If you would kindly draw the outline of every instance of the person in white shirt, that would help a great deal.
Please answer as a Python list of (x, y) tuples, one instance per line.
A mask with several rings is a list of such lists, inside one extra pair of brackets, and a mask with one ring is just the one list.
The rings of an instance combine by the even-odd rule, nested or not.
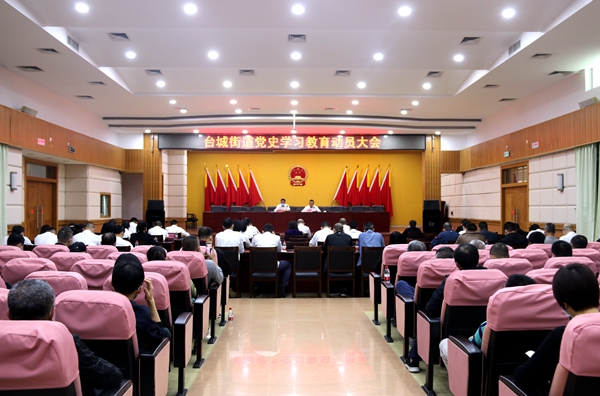
[(130, 227), (130, 223), (127, 221), (123, 221), (121, 226), (123, 230), (123, 233), (122, 238), (128, 240), (130, 240), (129, 239), (131, 235)]
[[(24, 234), (26, 229), (22, 226), (16, 225), (11, 229), (11, 234), (14, 233), (22, 235), (24, 237), (25, 245), (32, 245), (32, 243), (29, 238), (27, 238)], [(9, 236), (5, 236), (3, 240), (3, 245), (7, 245), (8, 237)]]
[(340, 218), (339, 223), (342, 224), (343, 228), (343, 232), (347, 234), (349, 234), (350, 230), (350, 227), (349, 227), (345, 218)]
[(358, 224), (359, 223), (353, 220), (349, 224), (349, 232), (347, 232), (348, 236), (349, 234), (353, 240), (357, 240), (362, 232), (358, 230), (357, 231)]
[(246, 225), (246, 230), (244, 233), (249, 240), (253, 240), (251, 239), (256, 235), (260, 233), (257, 227), (253, 226), (251, 220), (248, 218), (246, 218), (243, 220)]
[(325, 221), (321, 223), (321, 229), (313, 234), (311, 241), (309, 242), (309, 246), (314, 246), (312, 247), (318, 246), (319, 241), (320, 242), (325, 242), (326, 237), (329, 235), (334, 233), (334, 232), (330, 227), (330, 226), (329, 222)]
[(222, 223), (223, 231), (216, 234), (215, 239), (215, 247), (237, 246), (239, 255), (244, 252), (244, 244), (243, 239), (240, 233), (233, 231), (233, 222), (231, 218), (225, 218)]
[(124, 231), (125, 231), (123, 227), (119, 225), (115, 225), (113, 231), (116, 237), (116, 244), (115, 246), (119, 247), (128, 246), (131, 248), (133, 248), (132, 244), (128, 241), (124, 239), (123, 240)]
[(280, 202), (280, 204), (275, 207), (274, 212), (287, 212), (291, 210), (289, 206), (289, 205), (286, 204), (286, 201), (283, 197)]
[(168, 232), (164, 229), (162, 227), (162, 222), (160, 221), (156, 221), (153, 223), (153, 227), (149, 230), (148, 229), (148, 234), (152, 235), (153, 236), (161, 236), (163, 237), (163, 241), (166, 241), (168, 238)]
[(101, 245), (101, 236), (94, 234), (94, 224), (90, 222), (86, 223), (83, 231), (73, 236), (73, 243), (78, 242), (83, 242), (86, 246), (91, 245)]
[(577, 235), (574, 231), (572, 225), (568, 223), (565, 223), (563, 227), (563, 233), (564, 235), (559, 238), (561, 240), (570, 243), (572, 238)]
[(298, 228), (302, 233), (306, 235), (310, 238), (312, 235), (309, 227), (305, 225), (305, 223), (303, 219), (298, 219), (297, 222)]
[(238, 233), (241, 234), (241, 237), (243, 241), (244, 245), (245, 248), (249, 248), (251, 246), (250, 241), (245, 232), (247, 228), (245, 223), (241, 220), (235, 219), (237, 220), (233, 220), (233, 231)]
[(318, 206), (314, 205), (314, 200), (310, 199), (312, 200), (309, 200), (309, 205), (305, 206), (302, 210), (302, 212), (321, 212), (321, 211)]
[(179, 234), (183, 237), (186, 237), (191, 235), (187, 232), (187, 231), (182, 228), (178, 226), (178, 224), (177, 220), (173, 219), (170, 223), (171, 224), (170, 226), (165, 228), (168, 233)]
[(133, 234), (137, 233), (137, 229), (138, 219), (134, 217), (133, 216), (130, 220), (129, 227), (130, 235)]
[(58, 241), (56, 234), (56, 229), (55, 229), (48, 225), (43, 225), (40, 231), (41, 233), (34, 238), (34, 243), (36, 246), (43, 245), (55, 245)]
[[(263, 233), (255, 236), (252, 242), (252, 247), (260, 248), (269, 247), (276, 247), (278, 252), (282, 252), (282, 245), (280, 236), (275, 234), (273, 225), (267, 222), (263, 227)], [(279, 284), (280, 297), (285, 297), (285, 289), (289, 282), (292, 267), (290, 262), (286, 260), (278, 260)]]

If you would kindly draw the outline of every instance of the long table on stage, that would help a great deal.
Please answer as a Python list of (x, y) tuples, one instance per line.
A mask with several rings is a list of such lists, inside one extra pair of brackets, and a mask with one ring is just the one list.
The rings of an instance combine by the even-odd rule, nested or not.
[(222, 229), (222, 221), (226, 218), (237, 219), (250, 218), (254, 226), (261, 230), (264, 224), (269, 223), (273, 224), (276, 232), (280, 233), (286, 230), (290, 221), (302, 218), (313, 233), (320, 228), (321, 222), (328, 221), (332, 226), (341, 218), (345, 218), (348, 223), (353, 220), (357, 221), (359, 225), (358, 230), (362, 229), (363, 224), (368, 221), (373, 223), (376, 231), (383, 232), (388, 232), (390, 224), (389, 212), (315, 212), (311, 213), (301, 212), (203, 212), (203, 225), (212, 228), (215, 233)]

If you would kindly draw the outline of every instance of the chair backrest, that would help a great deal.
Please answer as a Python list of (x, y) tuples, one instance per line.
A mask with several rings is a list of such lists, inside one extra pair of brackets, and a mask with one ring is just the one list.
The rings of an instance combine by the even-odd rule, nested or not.
[(4, 280), (3, 280), (1, 276), (0, 277), (0, 289), (6, 289), (6, 285)]
[(552, 244), (531, 244), (526, 247), (526, 249), (539, 249), (545, 251), (549, 259), (550, 258), (552, 257), (551, 247), (552, 249)]
[(33, 251), (38, 257), (43, 258), (49, 258), (56, 253), (61, 252), (69, 252), (69, 248), (64, 245), (42, 245), (34, 247)]
[(587, 247), (589, 249), (594, 249), (598, 251), (600, 251), (600, 242), (589, 241)]
[(558, 270), (558, 268), (551, 268), (547, 269), (541, 268), (543, 269), (535, 269), (525, 274), (535, 280), (537, 284), (550, 284), (551, 286), (554, 276)]
[(389, 245), (384, 248), (382, 258), (382, 265), (396, 266), (398, 262), (398, 259), (402, 253), (406, 253), (408, 246), (407, 244), (395, 244), (393, 245)]
[(33, 272), (38, 271), (57, 271), (55, 264), (50, 260), (42, 258), (19, 258), (8, 261), (2, 270), (2, 277), (4, 281), (14, 285), (16, 283), (24, 279)]
[(125, 254), (132, 254), (138, 258), (142, 264), (148, 261), (146, 253), (136, 252), (132, 251), (128, 252), (117, 251), (119, 252), (114, 252), (109, 254), (106, 258), (107, 259), (112, 260), (116, 260), (120, 255)]
[(134, 246), (132, 250), (131, 248), (131, 252), (137, 252), (143, 254), (145, 257), (146, 255), (148, 250), (154, 246), (155, 245), (141, 245), (137, 246)]
[(328, 261), (328, 271), (333, 272), (353, 272), (355, 269), (355, 248), (352, 246), (329, 246), (328, 249), (327, 259)]
[(416, 283), (416, 278), (419, 266), (423, 263), (434, 258), (435, 258), (435, 253), (430, 251), (414, 251), (410, 252), (406, 252), (401, 255), (398, 260), (397, 279), (404, 279), (408, 277), (415, 278), (414, 283)]
[(192, 279), (202, 278), (207, 276), (208, 272), (205, 259), (202, 253), (198, 252), (182, 251), (173, 251), (167, 253), (169, 260), (173, 260), (181, 262), (187, 265), (190, 271), (190, 275)]
[(0, 391), (11, 390), (16, 394), (73, 395), (82, 395), (79, 379), (78, 360), (77, 351), (71, 334), (64, 324), (51, 321), (0, 321), (0, 363), (2, 367), (0, 371)]
[(598, 266), (600, 266), (600, 251), (594, 249), (586, 248), (585, 249), (581, 248), (577, 248), (572, 250), (573, 252), (573, 256), (576, 257), (586, 257), (590, 259)]
[(102, 290), (105, 282), (108, 277), (112, 275), (115, 262), (112, 260), (88, 259), (76, 262), (71, 269), (71, 272), (78, 273), (84, 277), (87, 283), (89, 290)]
[(549, 257), (546, 252), (541, 249), (516, 249), (509, 252), (509, 256), (512, 258), (520, 258), (527, 259), (532, 265), (534, 269), (539, 269), (543, 268), (545, 264)]
[(7, 262), (13, 259), (18, 258), (37, 258), (38, 256), (32, 252), (24, 251), (19, 249), (15, 250), (10, 250), (0, 251), (0, 274), (2, 269)]
[(378, 271), (379, 269), (377, 264), (382, 260), (382, 256), (384, 248), (382, 247), (362, 247), (361, 254), (361, 264), (363, 272), (368, 273), (374, 271)]
[(86, 253), (72, 252), (58, 252), (53, 255), (50, 259), (56, 266), (59, 271), (70, 271), (71, 267), (77, 262), (83, 260), (89, 259), (93, 258), (88, 254)]
[(108, 245), (91, 245), (86, 247), (86, 252), (91, 255), (93, 259), (106, 259), (110, 253), (118, 252), (117, 247)]
[(4, 245), (0, 245), (0, 252), (10, 250), (15, 250), (19, 251), (21, 250), (20, 248), (16, 246)]
[(232, 272), (234, 273), (238, 273), (239, 269), (239, 251), (237, 246), (230, 246), (226, 247), (218, 247), (218, 249), (222, 251), (225, 257), (232, 267)]
[(416, 284), (414, 297), (415, 307), (415, 312), (424, 308), (425, 305), (429, 300), (434, 291), (438, 288), (445, 278), (445, 277), (458, 270), (455, 261), (452, 259), (431, 259), (424, 262), (418, 267)]
[(250, 262), (252, 273), (259, 272), (271, 273), (277, 271), (277, 247), (252, 247), (250, 250)]
[(551, 395), (566, 395), (571, 396), (596, 394), (600, 388), (600, 355), (589, 351), (597, 351), (600, 347), (600, 314), (585, 314), (573, 318), (566, 327), (561, 344), (559, 362), (552, 381)]
[(433, 247), (432, 247), (431, 251), (435, 252), (443, 247), (448, 247), (454, 250), (460, 245), (456, 244), (439, 244)]
[[(489, 244), (487, 245), (486, 246), (486, 250), (491, 250), (491, 249), (493, 246), (493, 244)], [(508, 245), (506, 245), (509, 251), (509, 252), (513, 250), (515, 250), (512, 246)]]
[(294, 267), (296, 272), (310, 272), (321, 271), (321, 248), (319, 247), (297, 246), (294, 250)]
[(1, 288), (3, 289), (0, 289), (0, 322), (4, 320), (8, 320), (7, 312), (8, 310), (8, 306), (7, 301), (9, 290), (5, 288)]
[(484, 266), (485, 262), (490, 259), (490, 251), (486, 249), (478, 249), (479, 259), (479, 263), (478, 261), (479, 266)]
[(76, 272), (54, 271), (37, 271), (29, 274), (25, 279), (42, 279), (49, 283), (53, 290), (56, 296), (61, 294), (66, 291), (73, 290), (88, 290), (87, 282), (83, 276)]
[(595, 274), (598, 272), (597, 265), (590, 259), (586, 257), (578, 257), (575, 256), (571, 257), (557, 257), (549, 258), (544, 267), (545, 268), (559, 268), (569, 264), (577, 263), (585, 265), (589, 267)]
[(265, 212), (268, 210), (263, 206), (254, 206), (250, 208), (250, 211), (255, 212)]
[(176, 319), (180, 313), (187, 312), (192, 312), (191, 289), (191, 280), (189, 270), (185, 264), (172, 260), (166, 261), (151, 261), (143, 264), (144, 271), (158, 273), (163, 275), (167, 282), (170, 298), (169, 297), (172, 316), (172, 320)]
[(500, 259), (491, 259), (485, 262), (485, 267), (489, 269), (497, 269), (503, 272), (508, 276), (515, 274), (525, 274), (533, 269), (533, 265), (526, 259), (520, 258), (504, 258)]

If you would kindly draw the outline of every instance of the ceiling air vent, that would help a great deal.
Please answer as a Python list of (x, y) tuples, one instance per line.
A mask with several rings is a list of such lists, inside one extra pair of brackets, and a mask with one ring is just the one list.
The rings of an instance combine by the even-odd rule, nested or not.
[(338, 109), (334, 107), (327, 107), (323, 109), (326, 111), (335, 111)]
[(441, 78), (444, 72), (442, 71), (431, 71), (425, 76), (428, 78)]
[(552, 54), (544, 53), (536, 53), (530, 58), (533, 59), (546, 59), (553, 55)]
[(509, 56), (518, 51), (521, 47), (521, 42), (519, 39), (517, 42), (510, 46), (508, 50), (508, 54)]
[(75, 95), (76, 98), (81, 99), (93, 99), (95, 98), (89, 95)]
[(107, 85), (104, 82), (100, 81), (90, 81), (89, 84), (97, 86), (102, 86)]
[(573, 71), (554, 71), (548, 74), (548, 75), (552, 76), (553, 75), (558, 75), (567, 76), (573, 73)]
[(239, 75), (242, 76), (254, 76), (255, 74), (254, 70), (250, 69), (241, 69), (243, 70), (239, 70)]
[(259, 107), (248, 107), (248, 110), (251, 111), (258, 111), (262, 109)]
[(162, 75), (162, 74), (161, 70), (157, 69), (146, 69), (145, 71), (147, 75), (152, 76), (158, 76)]
[(299, 43), (300, 42), (306, 42), (306, 35), (304, 34), (289, 34), (288, 37), (288, 41), (291, 42)]
[(71, 46), (75, 51), (79, 51), (79, 43), (74, 40), (74, 39), (69, 36), (67, 36), (69, 46)]
[(53, 48), (37, 48), (37, 52), (38, 51), (44, 54), (59, 54), (59, 52)]
[(499, 86), (500, 85), (492, 84), (488, 84), (483, 87), (485, 88), (490, 88), (488, 89), (498, 88)]
[(18, 69), (25, 72), (42, 72), (44, 71), (40, 68), (36, 66), (17, 66)]
[(481, 38), (482, 37), (464, 37), (461, 42), (460, 44), (463, 45), (476, 45), (480, 42)]
[(336, 70), (335, 72), (335, 76), (339, 76), (346, 77), (350, 76), (350, 70)]
[(516, 98), (504, 98), (498, 101), (501, 102), (510, 102), (515, 101), (518, 99)]
[(127, 34), (125, 33), (108, 33), (109, 37), (112, 41), (130, 41), (130, 40)]

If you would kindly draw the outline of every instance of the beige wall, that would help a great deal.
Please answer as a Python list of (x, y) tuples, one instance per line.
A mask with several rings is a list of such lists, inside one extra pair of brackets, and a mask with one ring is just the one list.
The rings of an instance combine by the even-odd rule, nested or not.
[(65, 204), (64, 217), (58, 220), (93, 220), (100, 219), (100, 193), (109, 193), (111, 196), (111, 218), (121, 218), (122, 214), (121, 174), (117, 171), (86, 165), (65, 165)]
[(166, 219), (179, 218), (183, 218), (187, 217), (187, 151), (183, 150), (164, 150), (162, 154), (163, 188), (163, 194), (165, 205), (165, 215)]

